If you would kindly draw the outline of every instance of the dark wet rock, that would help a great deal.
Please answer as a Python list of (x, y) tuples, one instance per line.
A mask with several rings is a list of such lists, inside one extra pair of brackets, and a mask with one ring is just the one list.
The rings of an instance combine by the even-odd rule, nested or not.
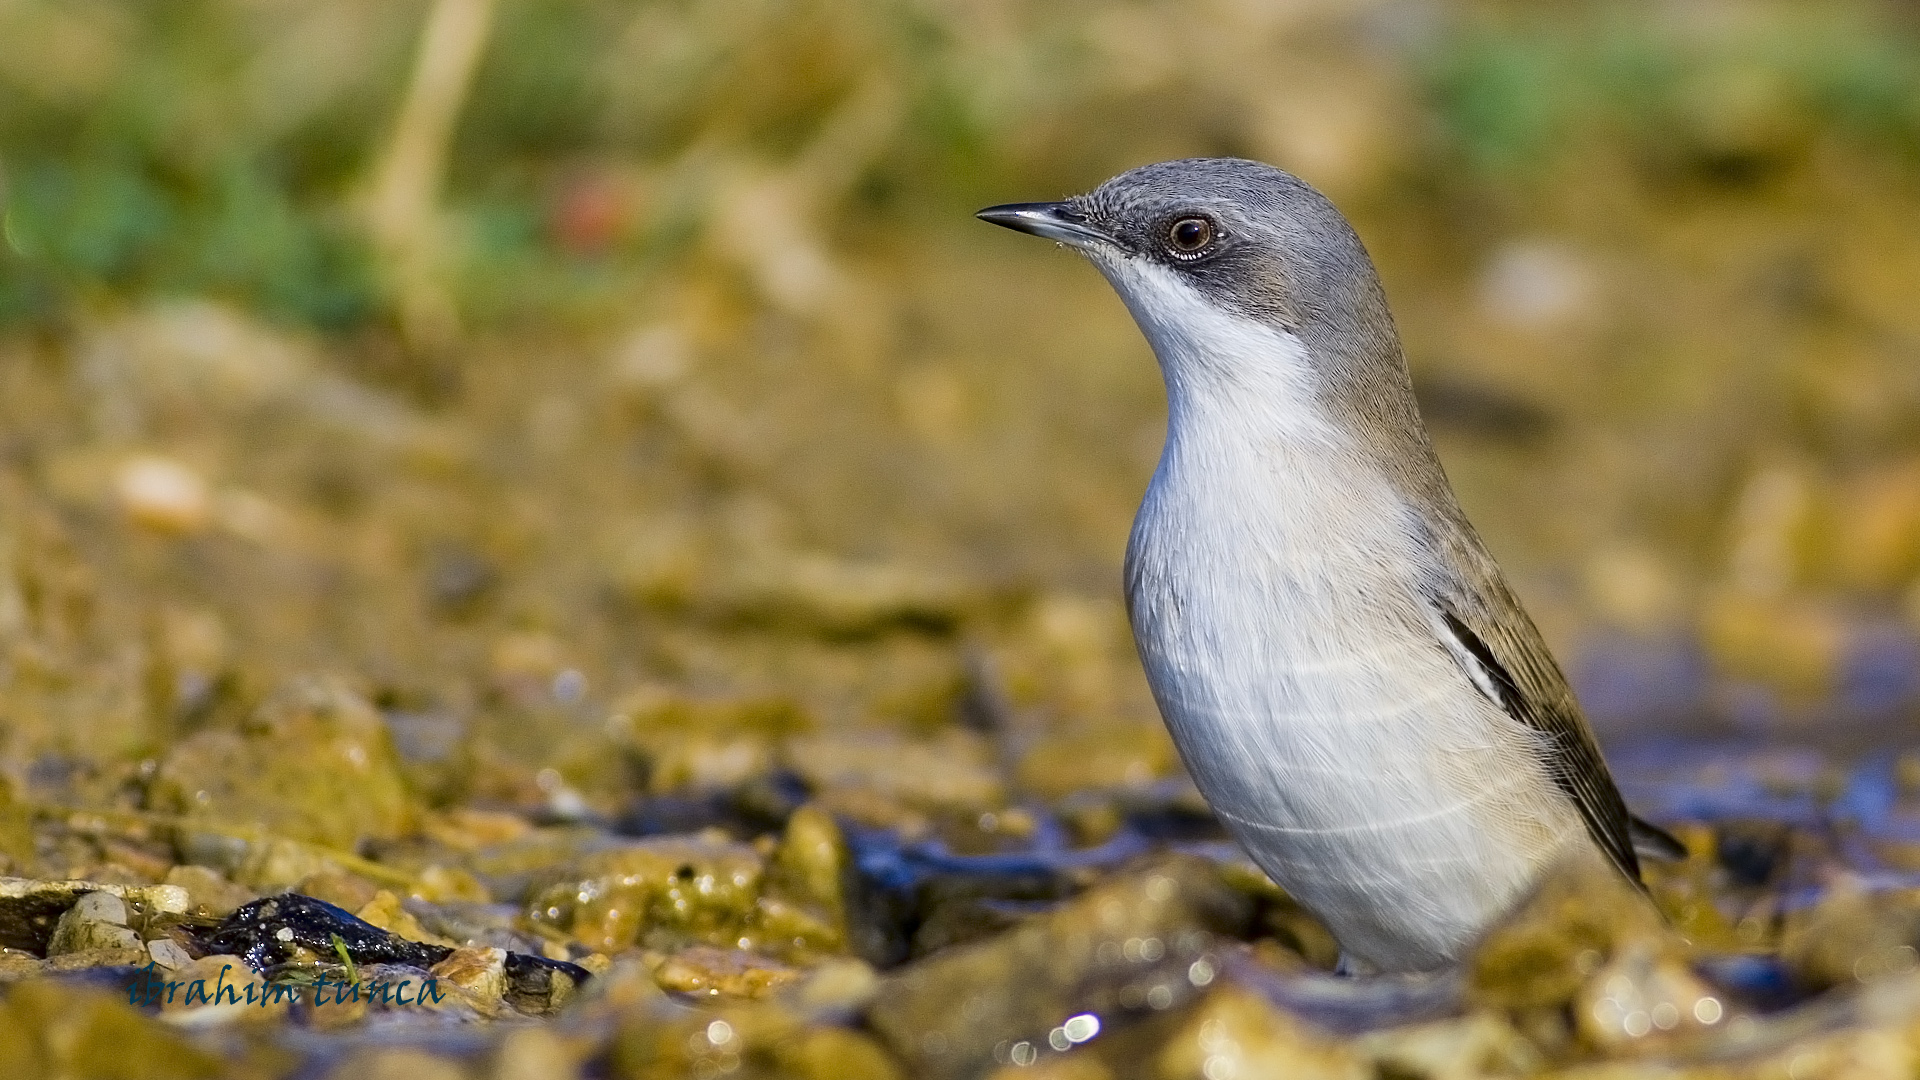
[(791, 770), (775, 769), (751, 776), (737, 786), (719, 790), (687, 790), (638, 799), (622, 812), (615, 825), (616, 832), (638, 837), (695, 832), (708, 828), (720, 828), (736, 838), (748, 838), (781, 829), (793, 812), (806, 803), (812, 792), (806, 782)]
[(935, 904), (913, 931), (908, 958), (918, 959), (952, 946), (994, 935), (1052, 907), (1053, 901), (1027, 901), (998, 899), (990, 897), (959, 897)]
[[(852, 947), (864, 959), (882, 968), (900, 963), (913, 954), (913, 943), (922, 925), (936, 921), (929, 945), (956, 929), (961, 932), (986, 920), (973, 912), (986, 902), (1044, 904), (1071, 896), (1094, 877), (1094, 868), (1115, 865), (1145, 850), (1133, 837), (1121, 837), (1105, 849), (1073, 854), (954, 855), (938, 842), (911, 843), (886, 830), (854, 829), (848, 833), (855, 876), (847, 898)], [(954, 914), (940, 917), (941, 908), (956, 907)]]
[(313, 898), (290, 893), (265, 898), (242, 907), (199, 939), (208, 951), (238, 954), (257, 970), (294, 960), (298, 948), (314, 956), (333, 957), (340, 948), (359, 964), (397, 963), (429, 968), (452, 951), (446, 947), (414, 942), (374, 926), (340, 908)]
[(1741, 954), (1737, 955), (1707, 955), (1694, 958), (1693, 969), (1722, 993), (1731, 1009), (1760, 1013), (1768, 1013), (1780, 1010), (1804, 999), (1807, 992), (1797, 984), (1791, 969), (1775, 954)]
[(1226, 840), (1228, 835), (1191, 781), (1183, 778), (1162, 781), (1145, 788), (1123, 790), (1118, 795), (1118, 808), (1130, 829), (1150, 839), (1181, 842)]
[(1719, 824), (1713, 835), (1713, 850), (1718, 863), (1735, 885), (1756, 888), (1763, 887), (1774, 881), (1784, 868), (1790, 854), (1793, 832), (1789, 825), (1775, 821), (1727, 821)]
[[(415, 942), (372, 925), (332, 905), (296, 894), (283, 894), (248, 904), (199, 938), (204, 951), (240, 955), (253, 970), (269, 969), (304, 957), (330, 963), (350, 959), (354, 965), (396, 965), (427, 971), (456, 952), (452, 947)], [(523, 1011), (544, 1012), (555, 1008), (591, 977), (578, 965), (528, 954), (507, 952), (501, 962), (507, 982), (505, 998)]]
[(545, 1015), (559, 1010), (591, 976), (587, 969), (580, 965), (529, 954), (508, 952), (503, 965), (507, 981), (506, 1000), (520, 1011), (535, 1015)]
[(867, 1016), (870, 1023), (921, 1077), (974, 1076), (1020, 1040), (1045, 1042), (1051, 1029), (1075, 1015), (1092, 1012), (1110, 1026), (1177, 1006), (1197, 994), (1194, 964), (1204, 959), (1218, 936), (1244, 934), (1256, 914), (1254, 900), (1225, 883), (1215, 865), (1186, 856), (1164, 860), (1105, 882), (1053, 910), (994, 937), (949, 949), (912, 965), (887, 978)]

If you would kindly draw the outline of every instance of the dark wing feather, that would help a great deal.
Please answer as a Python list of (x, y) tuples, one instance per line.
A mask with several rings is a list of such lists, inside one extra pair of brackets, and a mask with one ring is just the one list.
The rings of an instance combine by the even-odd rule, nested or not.
[(1481, 665), (1501, 706), (1515, 719), (1548, 736), (1546, 768), (1556, 783), (1574, 802), (1593, 840), (1631, 881), (1641, 882), (1631, 817), (1565, 679), (1533, 625), (1497, 578), (1491, 590), (1499, 595), (1485, 598), (1503, 609), (1496, 618), (1465, 604), (1439, 603), (1442, 618), (1463, 649)]

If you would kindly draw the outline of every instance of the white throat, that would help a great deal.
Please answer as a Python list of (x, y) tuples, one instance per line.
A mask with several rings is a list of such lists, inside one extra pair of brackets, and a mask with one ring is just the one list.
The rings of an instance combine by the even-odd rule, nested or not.
[(1151, 345), (1161, 365), (1169, 399), (1169, 442), (1174, 444), (1199, 429), (1236, 430), (1261, 442), (1279, 440), (1326, 453), (1351, 444), (1323, 409), (1306, 345), (1295, 334), (1214, 304), (1171, 269), (1139, 259), (1099, 259), (1098, 265), (1126, 304)]

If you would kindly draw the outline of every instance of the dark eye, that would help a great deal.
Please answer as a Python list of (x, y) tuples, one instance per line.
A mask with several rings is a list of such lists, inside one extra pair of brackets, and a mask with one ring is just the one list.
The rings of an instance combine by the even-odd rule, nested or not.
[(1168, 230), (1168, 243), (1176, 255), (1192, 256), (1203, 250), (1216, 237), (1213, 223), (1203, 217), (1188, 217), (1174, 221)]

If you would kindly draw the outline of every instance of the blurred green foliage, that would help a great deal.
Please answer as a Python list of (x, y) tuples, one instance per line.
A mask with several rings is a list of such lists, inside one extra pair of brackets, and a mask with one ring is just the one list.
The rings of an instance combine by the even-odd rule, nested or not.
[[(515, 320), (597, 312), (682, 248), (700, 215), (670, 180), (699, 187), (701, 153), (743, 145), (773, 160), (801, 151), (860, 88), (883, 83), (902, 103), (881, 151), (864, 163), (851, 197), (869, 211), (987, 191), (993, 180), (1054, 178), (1091, 144), (1126, 133), (1070, 132), (1052, 142), (1054, 165), (1036, 163), (1033, 133), (1067, 115), (1125, 124), (1141, 113), (1094, 57), (1086, 22), (1100, 6), (931, 4), (892, 0), (746, 0), (736, 3), (527, 0), (504, 4), (461, 123), (448, 181), (458, 299), (470, 318)], [(132, 5), (18, 0), (0, 7), (0, 146), (7, 246), (0, 254), (0, 323), (47, 322), (102, 294), (213, 294), (320, 329), (345, 329), (382, 316), (377, 275), (350, 208), (401, 97), (424, 4), (182, 2)], [(1764, 166), (1773, 146), (1817, 130), (1839, 132), (1911, 162), (1920, 143), (1920, 54), (1905, 28), (1851, 7), (1806, 8), (1742, 33), (1689, 32), (1639, 12), (1492, 9), (1435, 20), (1384, 6), (1412, 29), (1386, 36), (1415, 77), (1416, 171), (1464, 162), (1479, 181), (1523, 180), (1582, 142), (1623, 139), (1648, 164), (1703, 163), (1736, 179)], [(595, 176), (618, 190), (592, 243), (569, 234), (570, 200)], [(1205, 102), (1176, 107), (1176, 115), (1207, 124)]]
[[(1689, 151), (1733, 158), (1753, 150), (1755, 142), (1827, 130), (1909, 157), (1920, 145), (1920, 52), (1910, 37), (1839, 11), (1810, 9), (1741, 34), (1689, 34), (1637, 17), (1537, 20), (1532, 25), (1465, 28), (1442, 39), (1427, 58), (1426, 78), (1443, 133), (1441, 146), (1484, 172), (1498, 174), (1537, 167), (1559, 150), (1597, 137), (1624, 139), (1646, 158), (1658, 161)], [(1735, 170), (1752, 162), (1720, 161)]]

